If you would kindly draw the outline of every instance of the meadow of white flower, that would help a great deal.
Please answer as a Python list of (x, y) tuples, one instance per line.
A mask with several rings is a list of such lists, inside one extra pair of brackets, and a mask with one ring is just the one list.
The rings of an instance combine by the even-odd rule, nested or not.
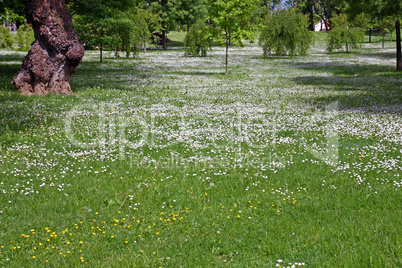
[[(97, 180), (134, 176), (139, 170), (163, 170), (169, 175), (160, 181), (171, 180), (170, 171), (179, 169), (187, 179), (199, 179), (212, 188), (221, 177), (225, 178), (238, 169), (250, 183), (244, 189), (295, 200), (313, 190), (313, 185), (295, 186), (284, 183), (283, 187), (269, 188), (261, 186), (261, 181), (269, 180), (272, 174), (285, 170), (302, 170), (306, 166), (314, 165), (319, 169), (329, 164), (332, 173), (372, 195), (387, 191), (401, 191), (402, 181), (402, 77), (392, 73), (395, 66), (393, 46), (389, 45), (384, 49), (377, 49), (378, 44), (366, 45), (365, 50), (355, 54), (327, 55), (323, 47), (317, 45), (307, 57), (261, 59), (262, 49), (250, 44), (243, 48), (230, 48), (230, 76), (224, 76), (224, 49), (215, 46), (207, 58), (186, 58), (180, 50), (141, 53), (138, 59), (110, 59), (102, 64), (96, 62), (98, 54), (88, 52), (82, 65), (73, 79), (77, 96), (66, 98), (54, 96), (46, 97), (46, 102), (39, 98), (0, 101), (0, 125), (4, 127), (0, 152), (0, 200), (13, 200), (15, 195), (39, 195), (50, 190), (67, 198), (79, 187), (69, 182), (76, 177), (85, 177)], [(334, 191), (343, 186), (323, 176), (319, 186), (325, 191)], [(289, 267), (304, 266), (309, 260), (290, 260)], [(148, 176), (142, 183), (149, 185), (161, 183)], [(125, 163), (125, 172), (112, 168), (118, 162)], [(13, 204), (0, 204), (0, 213), (5, 213)], [(130, 195), (130, 209), (138, 207), (134, 196)]]

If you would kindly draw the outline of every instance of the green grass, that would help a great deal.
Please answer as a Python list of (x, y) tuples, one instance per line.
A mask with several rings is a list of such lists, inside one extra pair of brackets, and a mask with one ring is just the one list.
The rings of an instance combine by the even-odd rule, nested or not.
[[(308, 57), (262, 57), (262, 50), (254, 45), (229, 48), (230, 76), (224, 76), (224, 48), (214, 47), (206, 58), (186, 58), (180, 50), (141, 52), (137, 59), (115, 59), (107, 55), (103, 64), (98, 63), (98, 52), (88, 52), (73, 79), (72, 85), (76, 94), (71, 96), (23, 97), (10, 84), (24, 54), (0, 50), (0, 266), (9, 267), (214, 267), (218, 266), (247, 267), (305, 266), (312, 267), (402, 267), (401, 231), (402, 109), (401, 74), (394, 71), (394, 43), (381, 50), (375, 42), (354, 53), (325, 54), (325, 33), (316, 33), (317, 42)], [(332, 157), (328, 136), (331, 132), (337, 136), (337, 158)], [(168, 36), (180, 46), (183, 33), (172, 33)], [(336, 113), (328, 112), (328, 105), (335, 102)]]

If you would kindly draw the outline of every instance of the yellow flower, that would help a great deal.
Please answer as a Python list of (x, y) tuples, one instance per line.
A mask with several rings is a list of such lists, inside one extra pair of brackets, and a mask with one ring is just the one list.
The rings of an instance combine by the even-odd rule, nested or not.
[(33, 256), (31, 257), (34, 259), (37, 257)]

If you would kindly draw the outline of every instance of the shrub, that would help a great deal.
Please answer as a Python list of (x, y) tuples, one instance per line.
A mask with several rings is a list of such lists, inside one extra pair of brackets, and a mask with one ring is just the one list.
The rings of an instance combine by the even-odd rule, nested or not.
[(189, 31), (186, 36), (184, 42), (185, 56), (191, 56), (195, 57), (199, 56), (203, 57), (207, 56), (207, 50), (211, 48), (212, 41), (213, 35), (210, 26), (200, 21), (190, 27)]
[(286, 10), (282, 10), (274, 12), (265, 16), (261, 27), (262, 29), (259, 40), (259, 44), (263, 49), (264, 58), (265, 57), (272, 53), (276, 55), (306, 55), (312, 43), (312, 33), (308, 30), (309, 22), (308, 17), (302, 14), (298, 13), (296, 9), (290, 9)]
[(34, 36), (34, 32), (32, 28), (25, 24), (24, 24), (20, 26), (17, 32), (17, 36), (16, 38), (17, 40), (18, 50), (23, 51), (27, 51), (29, 50), (31, 45), (35, 40)]
[(336, 50), (341, 51), (345, 48), (347, 53), (353, 49), (358, 49), (361, 47), (364, 40), (365, 33), (365, 29), (357, 26), (361, 24), (358, 22), (349, 22), (346, 15), (335, 16), (332, 20), (333, 24), (332, 30), (328, 33), (327, 46), (327, 51), (330, 53)]
[(0, 48), (3, 48), (12, 47), (13, 42), (10, 31), (9, 29), (3, 26), (0, 26)]
[(126, 58), (129, 58), (132, 52), (134, 56), (138, 53), (140, 45), (146, 43), (150, 37), (148, 27), (145, 21), (142, 17), (134, 15), (129, 16), (116, 19), (113, 18), (108, 20), (110, 25), (109, 26), (107, 34), (112, 37), (112, 45), (117, 51), (121, 50), (126, 52)]

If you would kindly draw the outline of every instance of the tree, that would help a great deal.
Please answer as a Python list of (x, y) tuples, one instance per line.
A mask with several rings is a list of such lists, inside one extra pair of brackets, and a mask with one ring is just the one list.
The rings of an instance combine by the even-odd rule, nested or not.
[(103, 50), (105, 46), (110, 46), (113, 40), (112, 34), (114, 29), (110, 29), (111, 23), (116, 19), (120, 19), (123, 12), (128, 11), (135, 10), (135, 2), (132, 0), (121, 0), (117, 1), (111, 0), (67, 0), (67, 6), (74, 16), (74, 24), (79, 34), (80, 41), (88, 48), (99, 48), (100, 52), (100, 63), (103, 59)]
[(79, 43), (77, 34), (72, 24), (72, 18), (63, 1), (57, 0), (25, 0), (26, 16), (27, 20), (32, 24), (35, 34), (36, 41), (32, 45), (28, 54), (23, 61), (22, 67), (13, 80), (13, 84), (24, 94), (29, 95), (42, 95), (50, 93), (70, 94), (72, 93), (70, 85), (71, 76), (76, 70), (84, 54), (84, 47)]
[(135, 55), (139, 48), (140, 44), (144, 44), (149, 38), (149, 33), (147, 25), (143, 18), (132, 13), (123, 13), (117, 18), (112, 18), (108, 20), (109, 24), (109, 30), (108, 34), (112, 39), (111, 45), (117, 50), (126, 51), (126, 58), (130, 58), (129, 57), (132, 52)]
[(100, 54), (100, 62), (104, 61), (103, 60), (103, 50), (105, 46), (111, 43), (112, 39), (107, 33), (109, 22), (105, 19), (101, 19), (95, 20), (90, 16), (82, 15), (75, 15), (73, 21), (74, 26), (77, 30), (79, 37), (80, 42), (84, 45), (86, 49), (92, 49), (99, 48)]
[(314, 31), (315, 20), (315, 16), (319, 16), (322, 21), (323, 21), (325, 25), (325, 29), (329, 29), (330, 25), (329, 24), (334, 13), (338, 13), (338, 14), (342, 12), (345, 6), (342, 0), (295, 0), (291, 1), (287, 1), (289, 5), (300, 9), (303, 14), (310, 14), (310, 29)]
[(233, 43), (243, 47), (243, 40), (253, 40), (255, 36), (253, 27), (250, 20), (253, 11), (258, 3), (258, 0), (209, 0), (209, 17), (213, 24), (216, 30), (217, 41), (226, 46), (226, 75), (228, 75), (228, 49), (230, 44)]
[(3, 22), (7, 20), (12, 23), (16, 23), (17, 27), (18, 28), (20, 27), (19, 26), (25, 22), (24, 14), (25, 16), (24, 7), (24, 1), (22, 0), (0, 0), (0, 21)]
[(189, 31), (186, 36), (184, 41), (185, 55), (187, 56), (191, 56), (195, 57), (200, 56), (204, 57), (207, 56), (207, 50), (212, 46), (213, 36), (211, 32), (210, 26), (202, 21), (199, 22), (191, 26)]
[(0, 48), (3, 48), (12, 47), (13, 42), (12, 37), (10, 31), (7, 27), (5, 27), (2, 25), (0, 25)]
[(312, 35), (308, 28), (308, 17), (297, 12), (296, 8), (287, 10), (282, 10), (267, 14), (262, 23), (262, 29), (259, 40), (259, 44), (263, 47), (264, 56), (268, 56), (271, 51), (278, 55), (297, 55), (295, 54), (304, 55), (306, 54), (312, 42)]
[(347, 13), (353, 17), (362, 12), (368, 14), (377, 20), (381, 20), (389, 16), (393, 21), (396, 32), (396, 67), (397, 71), (402, 71), (402, 54), (401, 31), (402, 9), (402, 0), (344, 0), (348, 4)]
[(354, 23), (349, 21), (346, 15), (342, 14), (338, 16), (334, 16), (332, 26), (333, 24), (333, 29), (329, 32), (327, 42), (327, 51), (332, 52), (335, 50), (342, 50), (345, 45), (346, 53), (353, 49), (359, 49), (364, 40), (365, 28), (358, 27), (364, 20), (362, 16), (356, 18), (360, 18)]
[(385, 46), (385, 37), (386, 33), (391, 33), (391, 37), (390, 38), (392, 43), (392, 32), (394, 28), (394, 22), (392, 18), (390, 16), (382, 18), (376, 22), (376, 24), (379, 29), (381, 29), (382, 35), (383, 33), (382, 48), (386, 47)]
[(23, 51), (28, 51), (31, 45), (35, 40), (33, 29), (26, 24), (22, 24), (18, 30), (17, 33), (17, 40), (18, 50)]
[(167, 48), (167, 44), (166, 40), (168, 31), (172, 29), (180, 15), (181, 1), (177, 0), (153, 0), (149, 2), (149, 7), (153, 13), (158, 13), (159, 15), (158, 19), (160, 23), (162, 32), (162, 46), (165, 51)]
[(189, 32), (191, 26), (197, 22), (197, 21), (205, 19), (207, 15), (207, 8), (205, 2), (205, 0), (182, 0), (179, 15), (179, 22), (186, 25), (187, 27), (187, 32)]

